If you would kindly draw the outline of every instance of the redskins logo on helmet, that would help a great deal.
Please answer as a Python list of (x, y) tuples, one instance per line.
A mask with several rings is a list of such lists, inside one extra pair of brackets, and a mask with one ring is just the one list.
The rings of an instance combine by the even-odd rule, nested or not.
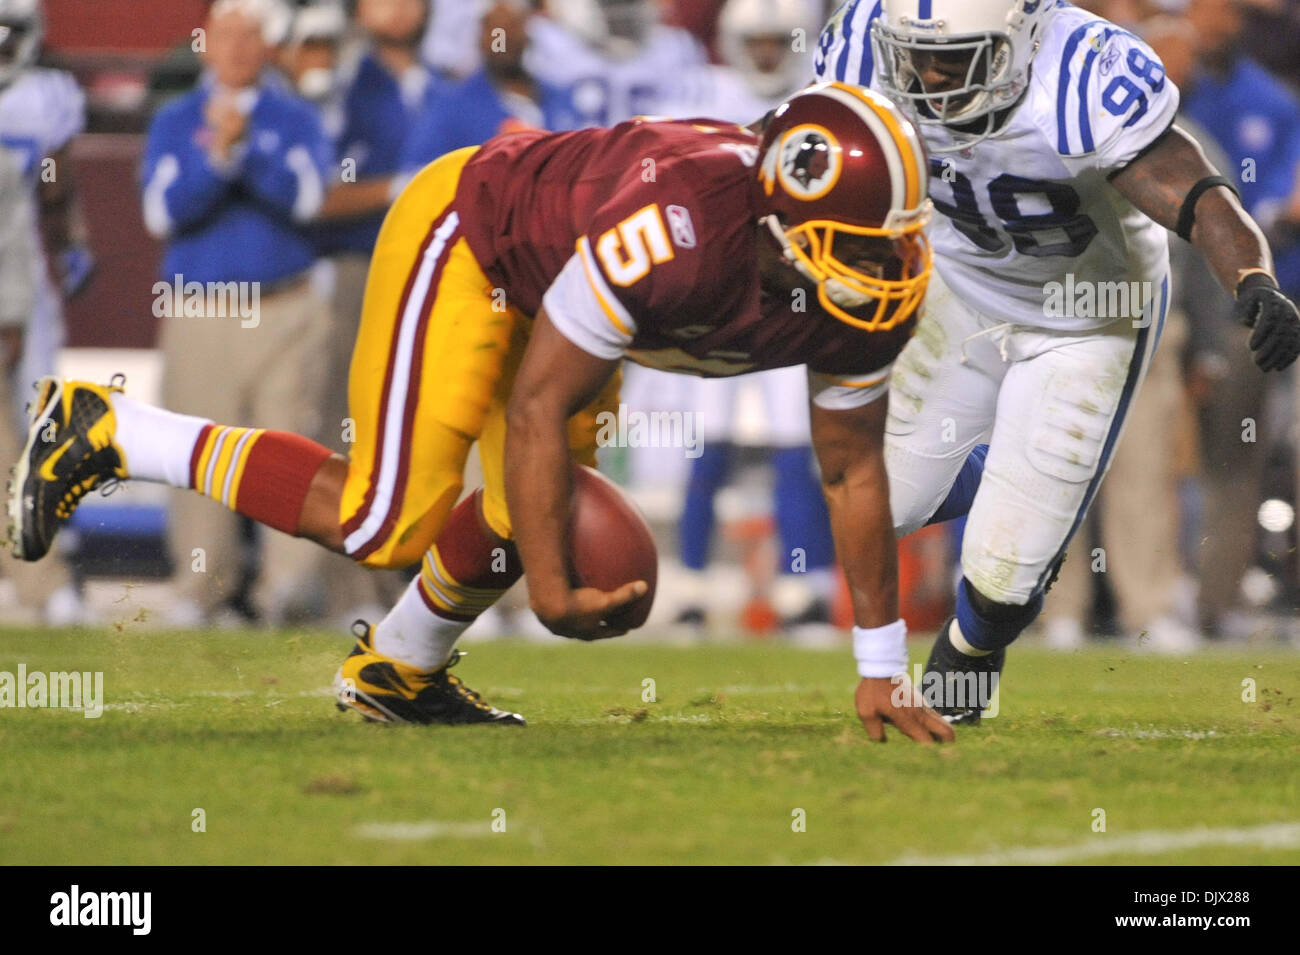
[(810, 124), (793, 129), (783, 136), (780, 145), (778, 173), (785, 189), (793, 195), (806, 200), (817, 199), (829, 192), (839, 177), (842, 166), (841, 151), (838, 142), (830, 131), (816, 125)]
[[(763, 135), (758, 176), (768, 212), (763, 218), (777, 240), (787, 260), (817, 287), (819, 303), (833, 316), (858, 328), (886, 331), (911, 318), (922, 300), (931, 270), (931, 254), (923, 232), (932, 210), (927, 194), (927, 158), (915, 128), (891, 101), (870, 91), (839, 83), (823, 83), (800, 92), (779, 106)], [(862, 268), (864, 248), (880, 261), (876, 268)], [(882, 241), (867, 244), (853, 236)]]

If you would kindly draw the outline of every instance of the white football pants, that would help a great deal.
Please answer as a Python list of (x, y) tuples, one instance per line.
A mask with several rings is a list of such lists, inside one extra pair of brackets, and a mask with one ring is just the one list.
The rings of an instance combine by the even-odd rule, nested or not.
[(978, 312), (954, 296), (935, 270), (917, 331), (892, 369), (886, 449), (894, 524), (899, 538), (921, 528), (944, 500), (970, 451), (979, 443), (990, 444), (985, 470), (966, 524), (961, 559), (964, 576), (987, 598), (1001, 604), (1024, 605), (1041, 590), (1087, 510), (1108, 467), (1127, 412), (1140, 385), (1164, 323), (1169, 297), (1168, 276), (1158, 278), (1140, 319), (1124, 318), (1083, 334), (1010, 324)]

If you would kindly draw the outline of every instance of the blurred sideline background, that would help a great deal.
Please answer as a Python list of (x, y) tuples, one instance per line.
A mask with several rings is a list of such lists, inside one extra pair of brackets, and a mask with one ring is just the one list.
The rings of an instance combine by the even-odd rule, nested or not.
[[(319, 223), (301, 228), (316, 260), (303, 278), (320, 304), (321, 342), (311, 372), (327, 434), (346, 385), (346, 363), (364, 271), (365, 236), (404, 177), (441, 153), (523, 125), (572, 128), (652, 114), (750, 121), (811, 78), (819, 28), (837, 4), (808, 0), (355, 0), (305, 3), (243, 0), (265, 14), (271, 50), (265, 80), (301, 95), (317, 112), (336, 164), (326, 189), (349, 185)], [(1297, 396), (1291, 375), (1264, 378), (1254, 370), (1225, 295), (1206, 285), (1203, 264), (1175, 237), (1178, 306), (1102, 497), (1074, 547), (1040, 628), (1047, 643), (1065, 650), (1099, 638), (1180, 652), (1221, 641), (1300, 644), (1294, 612), (1300, 592), (1295, 530)], [(678, 447), (606, 447), (601, 465), (631, 491), (655, 527), (661, 554), (661, 587), (648, 633), (689, 640), (782, 639), (811, 644), (847, 642), (848, 608), (818, 505), (799, 376), (778, 381), (752, 375), (727, 388), (628, 367), (623, 401)], [(36, 341), (55, 341), (47, 357), (61, 373), (100, 380), (125, 372), (132, 396), (162, 402), (169, 356), (186, 352), (186, 319), (157, 317), (155, 283), (174, 281), (162, 268), (166, 243), (146, 229), (141, 176), (146, 142), (158, 108), (200, 82), (209, 0), (44, 0), (39, 67), (69, 73), (83, 96), (84, 118), (37, 150), (68, 157), (70, 198), (36, 186), (52, 298), (32, 314), (12, 389), (15, 420), (28, 394)], [(177, 491), (130, 484), (108, 497), (87, 497), (54, 560), (23, 570), (6, 558), (0, 588), (0, 619), (11, 623), (158, 626), (269, 626), (309, 621), (342, 628), (355, 615), (377, 619), (401, 582), (363, 573), (338, 557), (308, 562), (290, 584), (267, 588), (261, 534), (249, 525), (204, 546), (233, 549), (229, 570), (190, 587), (194, 540), (178, 530)], [(1286, 292), (1300, 295), (1300, 3), (1289, 0), (1094, 0), (1083, 5), (1148, 39), (1183, 92), (1183, 119), (1270, 233)], [(914, 632), (937, 626), (949, 612), (961, 526), (929, 528), (902, 542), (903, 610)], [(523, 598), (516, 595), (476, 625), (466, 639), (511, 635), (541, 637)], [(237, 372), (224, 352), (203, 354), (192, 388), (219, 393)], [(0, 0), (0, 12), (21, 16), (36, 0)], [(30, 181), (40, 179), (40, 156), (23, 157)], [(22, 149), (23, 137), (0, 128), (5, 149)], [(71, 229), (55, 223), (72, 203)]]

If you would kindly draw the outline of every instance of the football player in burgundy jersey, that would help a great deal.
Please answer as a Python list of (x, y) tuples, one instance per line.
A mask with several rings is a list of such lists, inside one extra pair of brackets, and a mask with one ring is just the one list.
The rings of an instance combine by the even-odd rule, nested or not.
[[(135, 478), (195, 489), (271, 527), (314, 540), (369, 566), (396, 567), (422, 561), (422, 572), (382, 622), (358, 627), (358, 645), (339, 672), (339, 702), (371, 719), (423, 723), (523, 721), (491, 706), (449, 673), (459, 635), (526, 570), (533, 609), (552, 632), (585, 640), (618, 635), (605, 619), (646, 591), (645, 581), (632, 581), (612, 592), (571, 587), (566, 567), (565, 529), (572, 460), (594, 465), (598, 414), (616, 404), (621, 359), (664, 369), (714, 377), (800, 364), (808, 367), (811, 427), (834, 533), (854, 605), (859, 714), (872, 737), (883, 740), (886, 721), (917, 741), (952, 738), (952, 730), (932, 711), (896, 690), (906, 664), (905, 625), (898, 615), (896, 553), (882, 451), (888, 369), (912, 332), (930, 271), (926, 158), (915, 129), (887, 99), (840, 83), (800, 91), (776, 111), (761, 138), (740, 127), (703, 121), (640, 121), (569, 133), (517, 132), (440, 158), (415, 177), (389, 213), (374, 253), (349, 382), (349, 413), (356, 437), (346, 459), (298, 435), (222, 425), (135, 402), (117, 387), (44, 379), (9, 507), (16, 554), (39, 559), (82, 496), (103, 480)], [(459, 503), (464, 462), (478, 441), (486, 486)]]

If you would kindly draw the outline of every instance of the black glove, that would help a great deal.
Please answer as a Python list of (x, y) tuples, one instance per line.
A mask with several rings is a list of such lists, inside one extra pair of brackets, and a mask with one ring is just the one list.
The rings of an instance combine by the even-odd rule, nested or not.
[(1280, 290), (1272, 277), (1263, 273), (1251, 273), (1237, 285), (1234, 318), (1254, 331), (1248, 342), (1256, 364), (1263, 371), (1281, 370), (1292, 364), (1300, 354), (1300, 317), (1295, 306)]

